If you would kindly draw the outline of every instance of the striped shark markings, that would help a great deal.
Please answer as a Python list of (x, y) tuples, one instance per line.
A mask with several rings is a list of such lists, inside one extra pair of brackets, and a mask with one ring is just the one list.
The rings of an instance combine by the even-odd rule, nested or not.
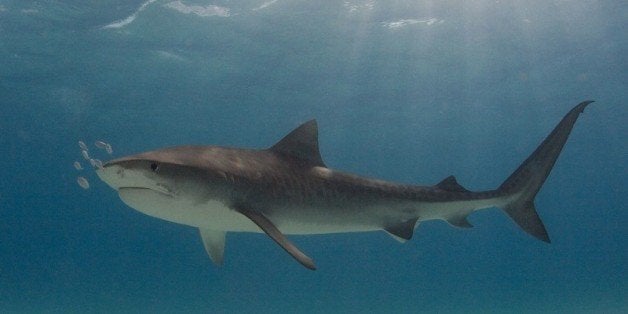
[(198, 228), (206, 251), (214, 263), (220, 266), (223, 262), (227, 232), (264, 232), (296, 260), (308, 269), (316, 269), (314, 261), (289, 240), (287, 235), (297, 234), (301, 235), (353, 232), (384, 231), (401, 242), (410, 240), (417, 226), (425, 221), (437, 219), (444, 220), (455, 227), (471, 228), (466, 216), (477, 210), (494, 207), (501, 208), (523, 231), (540, 240), (550, 243), (548, 233), (535, 208), (534, 199), (553, 167), (579, 115), (593, 101), (584, 101), (568, 112), (550, 134), (526, 160), (495, 190), (472, 192), (460, 185), (452, 175), (433, 186), (408, 185), (368, 178), (330, 169), (324, 163), (319, 151), (317, 122), (313, 120), (304, 123), (268, 149), (247, 149), (213, 146), (179, 146), (146, 152), (109, 161), (96, 171), (98, 176), (118, 193), (123, 202), (135, 209), (150, 216)]

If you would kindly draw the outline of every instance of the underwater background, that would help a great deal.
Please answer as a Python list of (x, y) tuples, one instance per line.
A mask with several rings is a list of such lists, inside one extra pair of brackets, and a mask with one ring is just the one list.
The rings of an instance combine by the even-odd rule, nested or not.
[[(0, 0), (0, 312), (143, 312), (160, 313), (183, 312), (380, 312), (505, 312), (628, 313), (628, 109), (625, 100), (628, 95), (628, 6), (621, 1), (458, 1), (152, 0), (50, 1)], [(469, 216), (474, 229), (457, 229), (440, 220), (421, 223), (411, 241), (401, 245), (383, 232), (289, 237), (317, 263), (318, 271), (311, 272), (297, 263), (264, 234), (228, 233), (224, 267), (215, 267), (206, 254), (196, 229), (145, 216), (123, 204), (114, 191), (100, 181), (81, 155), (76, 141), (84, 140), (97, 155), (96, 139), (112, 144), (113, 156), (100, 152), (99, 158), (106, 159), (174, 145), (194, 144), (267, 148), (302, 122), (316, 117), (322, 156), (328, 167), (398, 182), (431, 185), (452, 174), (469, 190), (495, 189), (529, 155), (569, 109), (588, 98), (596, 100), (579, 119), (552, 173), (536, 198), (536, 205), (553, 241), (548, 245), (525, 234), (499, 209), (482, 210)], [(76, 180), (79, 175), (89, 180), (90, 189), (81, 189)], [(85, 170), (75, 170), (73, 161), (81, 162)]]

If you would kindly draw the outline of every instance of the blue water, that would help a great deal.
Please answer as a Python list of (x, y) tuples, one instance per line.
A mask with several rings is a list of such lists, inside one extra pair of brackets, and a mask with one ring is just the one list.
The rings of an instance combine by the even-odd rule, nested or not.
[[(22, 1), (0, 0), (0, 312), (343, 312), (505, 312), (628, 313), (628, 170), (628, 67), (627, 6), (619, 1), (364, 1), (246, 0), (238, 1), (184, 0)], [(382, 232), (289, 237), (319, 266), (316, 272), (305, 270), (263, 234), (228, 234), (225, 265), (218, 269), (207, 258), (196, 229), (148, 217), (130, 208), (89, 169), (77, 172), (71, 163), (81, 160), (77, 140), (92, 142), (104, 139), (113, 145), (114, 157), (180, 144), (212, 144), (261, 148), (269, 146), (302, 122), (315, 117), (319, 123), (321, 153), (328, 167), (405, 183), (434, 184), (453, 173), (464, 187), (474, 190), (494, 189), (519, 165), (571, 107), (586, 99), (596, 100), (580, 118), (562, 154), (535, 202), (552, 240), (550, 246), (525, 234), (498, 209), (476, 212), (469, 218), (475, 229), (461, 230), (435, 220), (421, 224), (411, 241), (401, 245)], [(75, 181), (82, 174), (92, 186), (84, 191)]]

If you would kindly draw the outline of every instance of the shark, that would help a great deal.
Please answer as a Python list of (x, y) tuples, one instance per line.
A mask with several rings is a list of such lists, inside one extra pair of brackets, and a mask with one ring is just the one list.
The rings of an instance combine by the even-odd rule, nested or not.
[(400, 242), (409, 241), (418, 225), (430, 220), (443, 220), (458, 228), (473, 227), (466, 217), (477, 210), (499, 207), (526, 233), (539, 240), (550, 243), (549, 235), (535, 207), (534, 200), (557, 160), (579, 116), (592, 101), (585, 101), (572, 108), (533, 152), (500, 186), (493, 190), (473, 192), (460, 185), (452, 175), (432, 186), (409, 185), (361, 176), (328, 168), (323, 161), (319, 149), (317, 120), (306, 121), (269, 148), (253, 149), (216, 146), (179, 146), (150, 151), (108, 161), (96, 171), (99, 178), (116, 191), (125, 204), (144, 214), (168, 221), (198, 228), (206, 252), (216, 265), (223, 265), (226, 237), (229, 232), (265, 233), (299, 263), (311, 270), (316, 270), (315, 262), (289, 239), (287, 235), (306, 235), (338, 233), (384, 231)]

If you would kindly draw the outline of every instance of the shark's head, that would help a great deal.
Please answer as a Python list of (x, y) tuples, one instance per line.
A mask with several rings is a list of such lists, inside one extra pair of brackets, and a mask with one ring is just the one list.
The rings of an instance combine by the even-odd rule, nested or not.
[(112, 160), (104, 164), (102, 168), (97, 170), (98, 176), (111, 187), (119, 191), (123, 189), (147, 189), (171, 197), (175, 197), (183, 191), (177, 186), (185, 185), (186, 181), (193, 180), (200, 172), (194, 170), (195, 163), (188, 162), (195, 157), (194, 151), (189, 149), (185, 150), (178, 148), (169, 148), (161, 150), (148, 152)]
[(187, 208), (193, 207), (197, 204), (214, 200), (219, 200), (224, 188), (224, 180), (214, 166), (216, 162), (212, 160), (211, 149), (192, 146), (183, 146), (142, 153), (113, 160), (104, 164), (102, 168), (96, 171), (98, 176), (113, 189), (117, 190), (121, 199), (128, 205), (144, 213), (167, 220), (180, 222), (175, 218), (167, 218), (173, 215), (178, 215)]

